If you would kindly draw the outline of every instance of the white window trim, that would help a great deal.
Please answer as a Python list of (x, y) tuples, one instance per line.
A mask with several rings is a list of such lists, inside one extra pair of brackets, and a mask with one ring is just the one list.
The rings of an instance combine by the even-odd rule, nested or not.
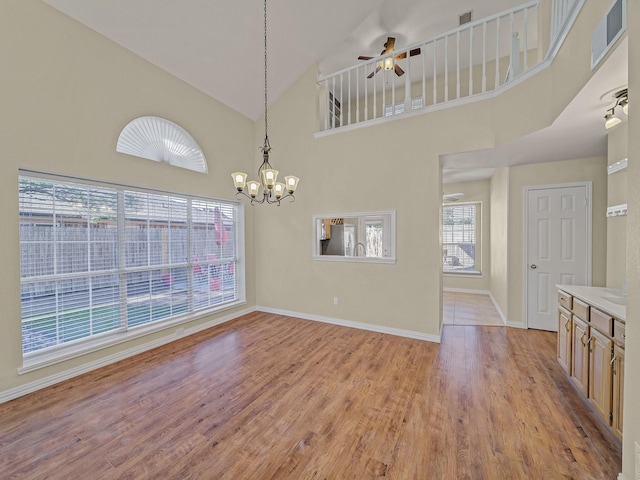
[[(367, 263), (392, 264), (396, 264), (396, 210), (391, 211), (358, 212), (354, 213), (334, 213), (313, 215), (312, 220), (312, 259), (317, 261), (332, 262)], [(321, 255), (319, 251), (319, 245), (318, 241), (320, 237), (319, 224), (323, 219), (330, 218), (358, 218), (361, 217), (382, 217), (384, 225), (388, 230), (384, 232), (385, 239), (389, 242), (389, 257), (372, 257), (350, 256), (328, 255)]]
[(23, 365), (17, 369), (18, 374), (23, 374), (97, 351), (160, 331), (232, 309), (246, 304), (246, 279), (244, 217), (244, 203), (230, 200), (205, 197), (177, 192), (171, 192), (115, 183), (25, 169), (19, 169), (19, 176), (30, 176), (54, 181), (71, 182), (92, 186), (113, 187), (131, 189), (143, 192), (162, 194), (182, 195), (193, 199), (216, 200), (234, 204), (237, 218), (236, 241), (236, 248), (237, 256), (236, 263), (237, 299), (233, 301), (146, 324), (134, 327), (126, 331), (113, 331), (65, 344), (58, 345), (39, 351), (23, 354)]
[(469, 201), (467, 202), (444, 203), (441, 208), (441, 216), (442, 214), (442, 208), (469, 205), (476, 205), (475, 245), (475, 270), (445, 270), (443, 264), (442, 272), (444, 276), (451, 277), (465, 277), (482, 278), (483, 276), (481, 257), (482, 240), (481, 236), (482, 232), (482, 216), (483, 214), (481, 201)]

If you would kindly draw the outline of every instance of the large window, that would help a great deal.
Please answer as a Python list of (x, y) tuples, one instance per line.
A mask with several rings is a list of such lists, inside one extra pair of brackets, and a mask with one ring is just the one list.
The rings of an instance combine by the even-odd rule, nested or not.
[(22, 332), (23, 352), (26, 358), (38, 352), (53, 352), (102, 338), (107, 344), (117, 335), (173, 321), (187, 321), (196, 312), (213, 311), (244, 300), (243, 276), (236, 273), (242, 265), (238, 253), (242, 232), (240, 207), (234, 202), (139, 190), (109, 185), (88, 184), (57, 179), (19, 176)]
[(479, 267), (476, 256), (478, 232), (479, 203), (471, 203), (473, 204), (444, 205), (442, 210), (443, 246), (443, 272), (448, 273), (479, 273)]

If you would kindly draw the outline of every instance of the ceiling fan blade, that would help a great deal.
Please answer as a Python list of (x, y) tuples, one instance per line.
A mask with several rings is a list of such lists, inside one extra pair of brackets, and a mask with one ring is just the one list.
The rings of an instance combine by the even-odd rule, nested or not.
[(379, 65), (371, 74), (366, 77), (369, 79), (371, 79), (381, 68)]
[(375, 57), (365, 56), (360, 56), (359, 55), (358, 60), (369, 60)]
[(383, 45), (385, 46), (385, 50), (381, 53), (384, 54), (389, 53), (393, 51), (394, 50), (395, 42), (395, 38), (393, 37), (388, 37), (387, 42)]
[[(410, 50), (409, 55), (413, 56), (421, 54), (421, 48), (418, 48)], [(407, 52), (397, 54), (394, 58), (397, 60), (405, 59), (407, 56)]]
[(397, 76), (401, 76), (405, 73), (403, 69), (397, 64), (394, 65), (394, 70)]

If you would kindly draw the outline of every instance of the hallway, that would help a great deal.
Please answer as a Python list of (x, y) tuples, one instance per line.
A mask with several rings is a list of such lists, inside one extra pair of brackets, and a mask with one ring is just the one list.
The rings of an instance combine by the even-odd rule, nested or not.
[(448, 325), (463, 326), (505, 326), (501, 318), (489, 295), (479, 294), (443, 291), (443, 324)]

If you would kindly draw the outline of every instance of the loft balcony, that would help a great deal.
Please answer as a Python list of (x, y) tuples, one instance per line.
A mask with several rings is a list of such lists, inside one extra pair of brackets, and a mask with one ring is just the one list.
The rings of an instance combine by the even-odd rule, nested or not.
[[(475, 101), (497, 94), (548, 65), (560, 46), (585, 0), (552, 0), (550, 9), (541, 10), (540, 1), (533, 1), (425, 40), (367, 60), (331, 74), (319, 77), (321, 114), (319, 136), (445, 108), (464, 102)], [(551, 31), (548, 41), (541, 32)]]

